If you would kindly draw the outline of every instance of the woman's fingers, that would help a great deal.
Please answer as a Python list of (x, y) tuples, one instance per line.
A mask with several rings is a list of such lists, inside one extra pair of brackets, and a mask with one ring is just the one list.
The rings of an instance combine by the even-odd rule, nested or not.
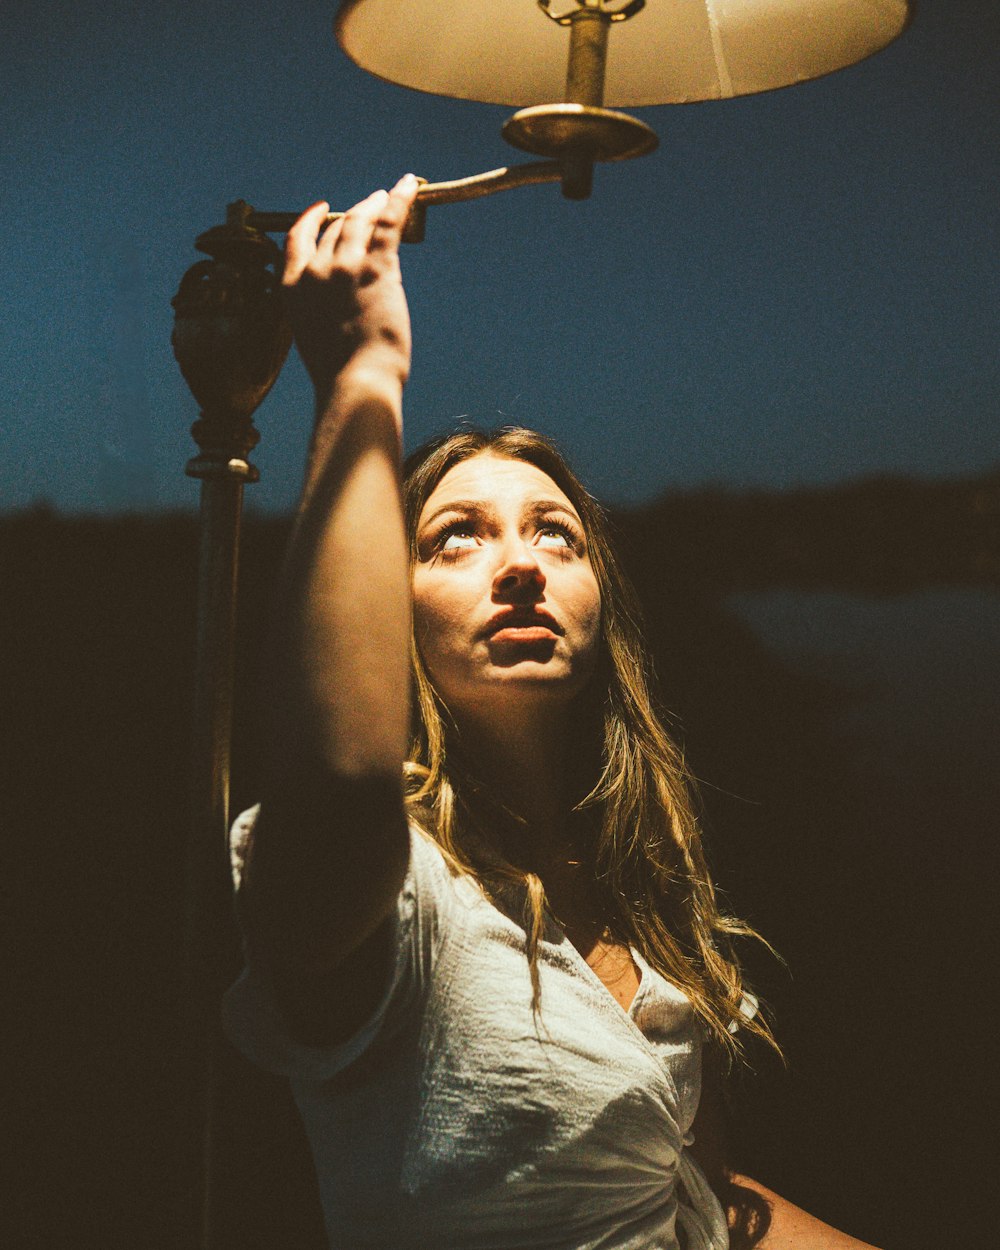
[(329, 211), (329, 203), (322, 201), (313, 204), (300, 216), (287, 235), (283, 281), (286, 286), (295, 285), (310, 265), (327, 272), (334, 260), (339, 267), (348, 270), (359, 266), (368, 252), (397, 248), (420, 183), (414, 175), (407, 174), (396, 183), (391, 192), (375, 191), (320, 233), (323, 222)]
[(370, 248), (374, 250), (397, 247), (411, 209), (419, 189), (419, 180), (412, 174), (408, 173), (397, 182), (388, 195), (384, 207), (378, 217), (370, 241)]
[(325, 247), (326, 239), (321, 242), (321, 251), (326, 256), (334, 255), (338, 265), (346, 269), (350, 269), (360, 264), (368, 250), (376, 222), (388, 199), (388, 193), (384, 190), (377, 190), (347, 212), (341, 221), (339, 233), (331, 248)]
[(329, 204), (323, 200), (315, 203), (304, 211), (289, 231), (286, 238), (285, 261), (282, 281), (286, 285), (291, 285), (298, 281), (306, 267), (315, 254), (317, 245), (316, 240), (323, 221), (329, 211)]

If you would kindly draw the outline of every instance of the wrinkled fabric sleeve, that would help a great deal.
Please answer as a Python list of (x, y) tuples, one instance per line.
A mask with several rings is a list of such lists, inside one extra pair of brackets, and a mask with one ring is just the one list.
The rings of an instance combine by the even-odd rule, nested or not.
[(238, 916), (244, 936), (244, 970), (223, 998), (222, 1010), (224, 1030), (239, 1051), (255, 1064), (271, 1072), (294, 1079), (320, 1081), (331, 1078), (361, 1057), (377, 1038), (386, 1038), (422, 1006), (440, 945), (443, 915), (448, 905), (452, 878), (439, 852), (411, 823), (408, 869), (393, 912), (392, 968), (384, 995), (371, 1017), (348, 1040), (328, 1047), (301, 1044), (290, 1035), (267, 978), (254, 954), (241, 918), (241, 887), (246, 854), (260, 805), (243, 813), (234, 823), (230, 840), (231, 862)]

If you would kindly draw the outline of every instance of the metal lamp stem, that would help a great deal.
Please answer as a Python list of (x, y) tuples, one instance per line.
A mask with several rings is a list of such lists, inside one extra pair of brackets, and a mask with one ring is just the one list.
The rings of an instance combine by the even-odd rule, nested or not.
[[(565, 95), (567, 103), (598, 109), (603, 107), (608, 38), (611, 18), (599, 8), (581, 8), (570, 16), (570, 44)], [(563, 179), (563, 194), (569, 199), (584, 199), (590, 197), (593, 180), (593, 153), (584, 145), (567, 151)]]
[(210, 256), (188, 269), (174, 298), (175, 320), (172, 343), (180, 368), (202, 411), (191, 430), (200, 450), (187, 466), (187, 474), (201, 480), (201, 526), (192, 755), (191, 825), (187, 851), (186, 903), (184, 921), (185, 1015), (192, 1114), (197, 1119), (200, 1148), (196, 1188), (199, 1250), (217, 1247), (217, 1068), (222, 1044), (217, 1007), (234, 949), (228, 850), (229, 788), (234, 680), (237, 578), (243, 487), (260, 476), (248, 457), (260, 438), (251, 418), (280, 372), (291, 343), (273, 265), (281, 258), (277, 244), (230, 213), (227, 223), (200, 236), (196, 245)]

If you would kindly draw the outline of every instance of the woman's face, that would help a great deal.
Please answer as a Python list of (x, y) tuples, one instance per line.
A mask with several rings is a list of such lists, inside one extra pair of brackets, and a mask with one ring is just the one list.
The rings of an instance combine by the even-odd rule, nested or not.
[(596, 664), (600, 631), (600, 594), (580, 517), (566, 495), (547, 474), (529, 462), (484, 452), (458, 463), (445, 474), (424, 505), (417, 526), (418, 557), (412, 574), (415, 637), (431, 681), (454, 715), (477, 715), (523, 699), (568, 702), (584, 687)]

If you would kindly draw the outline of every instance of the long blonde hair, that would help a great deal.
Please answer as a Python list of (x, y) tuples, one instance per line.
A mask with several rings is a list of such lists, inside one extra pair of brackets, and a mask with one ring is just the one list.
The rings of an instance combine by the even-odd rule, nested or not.
[[(459, 462), (484, 453), (527, 461), (548, 475), (572, 502), (582, 521), (601, 598), (601, 660), (582, 698), (582, 723), (590, 729), (591, 758), (574, 813), (590, 829), (599, 891), (611, 938), (636, 948), (648, 963), (683, 991), (720, 1050), (730, 1058), (741, 1053), (743, 1034), (755, 1034), (778, 1049), (763, 1012), (747, 1015), (748, 992), (734, 948), (734, 938), (760, 938), (749, 925), (722, 911), (704, 857), (693, 800), (694, 788), (681, 751), (665, 730), (652, 704), (650, 672), (637, 599), (616, 558), (605, 515), (549, 439), (529, 429), (507, 426), (491, 432), (467, 428), (424, 445), (408, 458), (404, 467), (404, 508), (412, 561), (416, 561), (416, 527), (425, 502), (446, 473)], [(420, 828), (438, 844), (453, 871), (471, 875), (493, 897), (513, 883), (523, 888), (526, 944), (536, 1011), (540, 1000), (538, 953), (546, 909), (544, 886), (536, 874), (522, 871), (499, 856), (488, 835), (490, 824), (508, 815), (463, 759), (458, 732), (429, 678), (415, 640), (411, 644), (414, 691), (413, 745), (405, 769), (408, 811)]]

